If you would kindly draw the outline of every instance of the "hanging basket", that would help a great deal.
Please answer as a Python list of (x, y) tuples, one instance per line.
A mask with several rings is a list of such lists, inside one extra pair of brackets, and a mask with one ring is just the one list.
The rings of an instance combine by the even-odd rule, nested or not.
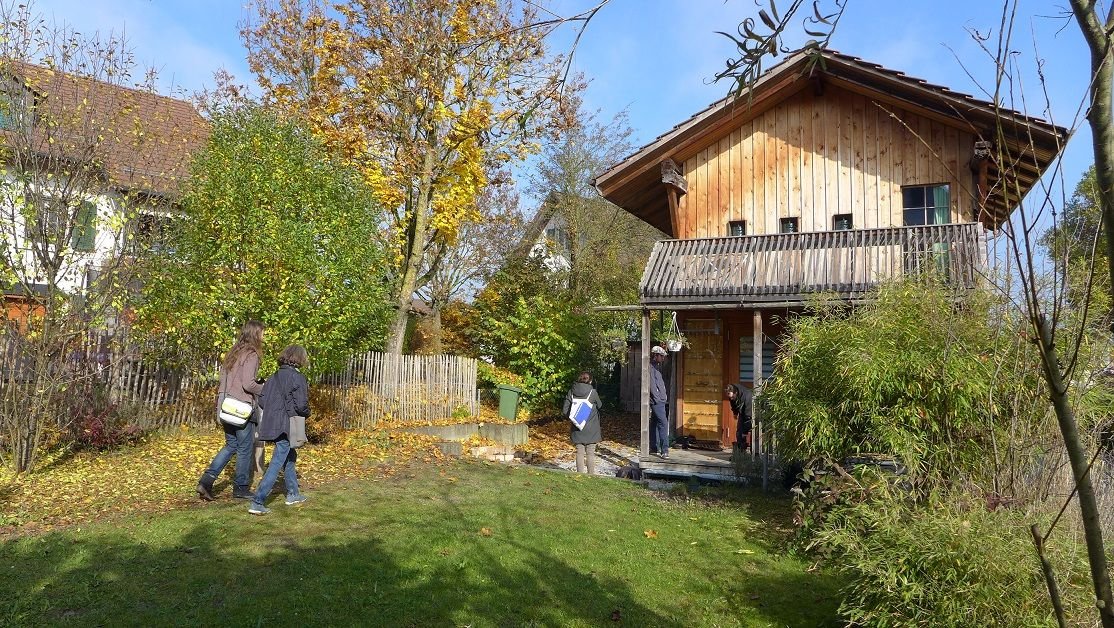
[(687, 340), (680, 330), (677, 321), (677, 313), (673, 312), (669, 331), (667, 333), (664, 342), (666, 349), (670, 352), (677, 352), (687, 345)]

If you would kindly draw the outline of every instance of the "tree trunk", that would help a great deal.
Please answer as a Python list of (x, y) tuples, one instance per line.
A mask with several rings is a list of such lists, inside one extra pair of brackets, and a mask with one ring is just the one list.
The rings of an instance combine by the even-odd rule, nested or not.
[(386, 352), (400, 356), (403, 352), (412, 298), (418, 287), (418, 279), (428, 238), (429, 218), (433, 193), (433, 155), (435, 143), (433, 135), (427, 135), (428, 146), (422, 176), (418, 183), (412, 211), (405, 227), (405, 242), (402, 257), (400, 279), (397, 289), (396, 302), (397, 310), (386, 343)]
[(1034, 321), (1039, 335), (1038, 339), (1044, 375), (1049, 387), (1049, 394), (1067, 451), (1077, 489), (1078, 498), (1096, 602), (1104, 628), (1114, 628), (1114, 599), (1112, 595), (1098, 506), (1089, 470), (1089, 459), (1084, 449), (1073, 411), (1068, 399), (1067, 386), (1063, 380), (1056, 348), (1054, 344), (1051, 325), (1042, 314)]
[(1107, 18), (1107, 26), (1100, 23), (1095, 9), (1082, 0), (1071, 0), (1071, 7), (1090, 51), (1092, 76), (1090, 91), (1090, 106), (1087, 113), (1088, 124), (1092, 133), (1092, 138), (1098, 198), (1106, 234), (1105, 242), (1108, 259), (1108, 270), (1111, 280), (1110, 288), (1114, 289), (1114, 121), (1112, 117), (1112, 88), (1114, 84), (1114, 50), (1109, 32), (1110, 18)]

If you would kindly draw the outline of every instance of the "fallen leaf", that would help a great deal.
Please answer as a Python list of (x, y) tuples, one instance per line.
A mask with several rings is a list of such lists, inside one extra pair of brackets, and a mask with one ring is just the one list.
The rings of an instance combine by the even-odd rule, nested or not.
[(657, 538), (658, 534), (656, 530), (648, 529), (644, 531), (644, 535), (648, 538), (650, 539)]
[(620, 610), (617, 609), (612, 611), (611, 616), (611, 620), (615, 622), (617, 622), (621, 621), (621, 614)]
[(485, 537), (489, 537), (493, 534), (491, 529), (486, 527), (484, 527), (479, 530), (480, 535), (484, 536)]
[(754, 551), (745, 549), (739, 549), (734, 552), (737, 554), (754, 554)]

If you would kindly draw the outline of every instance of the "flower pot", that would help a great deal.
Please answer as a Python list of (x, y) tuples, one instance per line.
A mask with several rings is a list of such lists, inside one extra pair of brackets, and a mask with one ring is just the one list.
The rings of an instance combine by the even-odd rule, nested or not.
[(671, 352), (677, 352), (681, 350), (683, 345), (682, 341), (678, 339), (668, 339), (665, 341), (666, 349)]

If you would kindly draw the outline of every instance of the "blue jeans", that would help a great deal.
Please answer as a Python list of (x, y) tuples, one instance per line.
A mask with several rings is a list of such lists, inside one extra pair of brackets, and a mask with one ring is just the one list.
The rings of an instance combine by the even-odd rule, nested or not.
[(236, 427), (222, 423), (225, 435), (225, 444), (218, 452), (205, 472), (215, 480), (229, 462), (234, 453), (236, 456), (234, 479), (234, 485), (238, 488), (245, 490), (249, 488), (251, 482), (252, 458), (255, 424), (247, 421), (244, 426)]
[(669, 430), (666, 406), (665, 402), (651, 403), (650, 450), (664, 454), (668, 453), (669, 445)]
[(277, 479), (280, 469), (283, 473), (286, 487), (286, 497), (292, 497), (299, 494), (299, 488), (295, 466), (298, 450), (290, 448), (290, 443), (284, 436), (274, 442), (274, 448), (270, 462), (258, 486), (252, 501), (256, 504), (263, 505)]

